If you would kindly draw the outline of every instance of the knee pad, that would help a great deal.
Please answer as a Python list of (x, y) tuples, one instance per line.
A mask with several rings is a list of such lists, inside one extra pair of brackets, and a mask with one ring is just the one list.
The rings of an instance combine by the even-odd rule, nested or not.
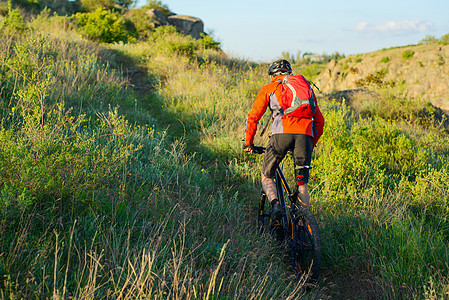
[(304, 183), (308, 182), (308, 176), (309, 170), (313, 167), (309, 166), (296, 166), (295, 169), (295, 179), (298, 186), (300, 186), (304, 185)]

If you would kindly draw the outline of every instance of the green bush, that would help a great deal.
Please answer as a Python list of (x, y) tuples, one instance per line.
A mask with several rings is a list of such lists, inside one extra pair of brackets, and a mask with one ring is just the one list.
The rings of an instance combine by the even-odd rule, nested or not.
[(198, 42), (202, 48), (207, 49), (213, 49), (217, 50), (220, 49), (220, 42), (214, 41), (212, 37), (208, 35), (201, 33), (201, 36), (202, 38), (198, 40)]
[(92, 41), (103, 43), (109, 43), (125, 42), (133, 41), (129, 33), (126, 29), (125, 22), (120, 15), (116, 12), (104, 10), (103, 8), (97, 8), (94, 12), (88, 13), (77, 13), (73, 18), (74, 22), (79, 28), (82, 34)]
[(379, 61), (383, 63), (388, 63), (390, 61), (390, 57), (386, 56), (384, 57)]
[(439, 39), (439, 42), (443, 44), (444, 45), (448, 45), (449, 43), (449, 34), (447, 34), (443, 36)]
[(198, 49), (198, 42), (192, 37), (188, 35), (186, 36), (178, 31), (174, 26), (161, 26), (156, 28), (149, 41), (154, 44), (159, 48), (162, 53), (169, 54), (177, 54), (184, 55), (190, 58), (194, 58), (194, 54)]
[(324, 70), (326, 66), (325, 64), (320, 64), (314, 63), (305, 67), (301, 72), (302, 75), (309, 80), (313, 80)]
[(20, 13), (17, 9), (12, 9), (11, 1), (9, 1), (8, 4), (8, 12), (4, 18), (0, 20), (0, 31), (7, 33), (15, 32), (19, 32), (20, 33), (27, 29), (26, 23), (23, 19), (22, 15)]
[(407, 59), (408, 59), (414, 56), (414, 51), (409, 49), (404, 51), (403, 50), (402, 57), (402, 58)]
[(173, 15), (173, 14), (170, 10), (167, 5), (163, 4), (160, 0), (148, 0), (147, 5), (145, 6), (146, 8), (159, 10), (163, 15), (167, 17), (168, 16)]
[[(0, 48), (0, 59), (3, 63), (0, 72), (1, 85), (0, 98), (7, 100), (1, 102), (0, 110), (2, 118), (0, 129), (0, 210), (12, 205), (23, 208), (34, 203), (52, 202), (56, 200), (84, 203), (93, 199), (100, 193), (107, 194), (118, 174), (121, 174), (135, 148), (128, 138), (130, 130), (127, 123), (117, 110), (97, 111), (97, 121), (88, 118), (82, 113), (75, 115), (70, 108), (66, 108), (63, 100), (76, 99), (78, 95), (65, 87), (70, 86), (76, 91), (80, 89), (91, 100), (89, 104), (99, 106), (91, 99), (108, 98), (106, 94), (98, 95), (98, 89), (103, 93), (111, 89), (93, 57), (87, 57), (74, 47), (63, 54), (59, 51), (61, 44), (38, 35), (29, 37), (16, 39), (9, 48)], [(102, 81), (101, 87), (89, 77)], [(82, 75), (92, 71), (92, 76)], [(68, 61), (60, 60), (68, 56)], [(121, 94), (114, 92), (115, 98)], [(97, 94), (91, 91), (96, 90)]]
[(122, 171), (135, 148), (125, 141), (128, 128), (122, 117), (117, 116), (117, 111), (111, 112), (101, 120), (98, 128), (92, 132), (82, 130), (86, 121), (82, 115), (77, 118), (73, 118), (60, 106), (59, 110), (53, 113), (52, 120), (43, 126), (36, 124), (34, 116), (28, 116), (26, 120), (26, 127), (20, 130), (0, 128), (0, 175), (2, 182), (0, 189), (3, 196), (0, 205), (0, 209), (13, 205), (25, 207), (35, 202), (53, 201), (57, 199), (74, 202), (87, 203), (100, 193), (106, 194), (109, 184), (115, 180)]
[(425, 150), (420, 148), (415, 140), (401, 130), (399, 126), (391, 122), (386, 121), (380, 118), (362, 119), (357, 117), (343, 104), (335, 103), (335, 107), (325, 113), (326, 125), (326, 131), (322, 138), (317, 158), (313, 163), (319, 169), (314, 172), (317, 181), (326, 183), (323, 193), (329, 196), (337, 195), (341, 199), (350, 199), (354, 196), (374, 188), (382, 187), (387, 189), (395, 186), (405, 179), (411, 179), (427, 167), (428, 161), (428, 155)]
[(392, 87), (396, 85), (396, 82), (393, 80), (387, 80), (389, 81), (384, 80), (385, 75), (389, 72), (386, 68), (383, 68), (375, 73), (373, 73), (369, 74), (363, 78), (360, 79), (355, 82), (356, 86), (361, 87), (374, 85), (378, 87), (382, 87), (387, 86)]
[(92, 12), (100, 8), (102, 9), (109, 10), (114, 8), (114, 0), (81, 0), (82, 8), (87, 12)]
[(152, 18), (146, 13), (146, 9), (132, 9), (128, 11), (125, 15), (127, 21), (128, 31), (132, 32), (137, 39), (142, 40), (146, 40), (151, 34), (155, 28)]

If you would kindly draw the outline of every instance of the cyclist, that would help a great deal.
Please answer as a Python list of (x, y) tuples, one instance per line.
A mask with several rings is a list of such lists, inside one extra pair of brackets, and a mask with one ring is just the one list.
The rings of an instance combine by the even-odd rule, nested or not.
[(276, 186), (273, 179), (275, 175), (276, 168), (283, 159), (289, 150), (292, 150), (295, 164), (295, 176), (297, 183), (298, 199), (300, 204), (305, 208), (309, 208), (310, 203), (310, 199), (307, 187), (309, 176), (309, 169), (297, 167), (310, 166), (311, 161), (312, 151), (318, 140), (323, 133), (324, 121), (323, 115), (319, 109), (314, 95), (316, 110), (313, 118), (301, 118), (283, 114), (280, 103), (278, 99), (281, 99), (281, 89), (277, 87), (284, 77), (292, 74), (292, 66), (287, 60), (281, 59), (273, 62), (268, 69), (268, 73), (271, 79), (271, 82), (263, 86), (256, 97), (253, 104), (252, 109), (248, 115), (245, 136), (245, 143), (243, 147), (246, 152), (252, 153), (254, 148), (253, 143), (257, 128), (257, 125), (269, 105), (272, 118), (271, 135), (263, 157), (261, 182), (263, 190), (267, 196), (271, 203), (273, 208), (272, 213), (274, 218), (278, 218), (282, 217), (284, 212), (277, 198)]

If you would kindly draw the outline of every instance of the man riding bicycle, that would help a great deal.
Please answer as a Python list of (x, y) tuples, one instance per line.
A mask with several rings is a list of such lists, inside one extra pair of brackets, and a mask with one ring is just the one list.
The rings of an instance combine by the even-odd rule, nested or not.
[(257, 125), (269, 105), (272, 117), (271, 135), (265, 151), (263, 159), (261, 181), (263, 190), (270, 201), (273, 208), (272, 213), (274, 218), (281, 218), (284, 212), (277, 198), (276, 186), (274, 180), (276, 169), (289, 150), (293, 151), (293, 155), (295, 166), (295, 173), (299, 202), (304, 208), (309, 208), (310, 203), (310, 199), (307, 187), (309, 176), (309, 171), (313, 149), (323, 132), (324, 123), (324, 119), (322, 114), (318, 107), (315, 96), (312, 89), (310, 89), (315, 107), (313, 117), (300, 117), (285, 113), (282, 108), (281, 102), (282, 90), (279, 86), (283, 81), (284, 77), (292, 74), (292, 68), (290, 63), (286, 60), (281, 59), (274, 62), (269, 66), (268, 73), (271, 79), (270, 83), (263, 86), (256, 97), (251, 110), (247, 118), (247, 124), (245, 134), (245, 144), (243, 147), (246, 152), (252, 153), (254, 149), (253, 143), (257, 128)]

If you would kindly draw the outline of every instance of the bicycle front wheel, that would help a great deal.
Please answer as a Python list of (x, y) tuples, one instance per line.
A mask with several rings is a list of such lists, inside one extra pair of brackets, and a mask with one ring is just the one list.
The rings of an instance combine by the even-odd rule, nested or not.
[(320, 274), (321, 260), (321, 249), (318, 225), (314, 216), (308, 209), (300, 208), (296, 211), (295, 217), (290, 225), (291, 234), (290, 255), (292, 265), (297, 273), (299, 279), (306, 279), (306, 281), (311, 283), (316, 282)]

